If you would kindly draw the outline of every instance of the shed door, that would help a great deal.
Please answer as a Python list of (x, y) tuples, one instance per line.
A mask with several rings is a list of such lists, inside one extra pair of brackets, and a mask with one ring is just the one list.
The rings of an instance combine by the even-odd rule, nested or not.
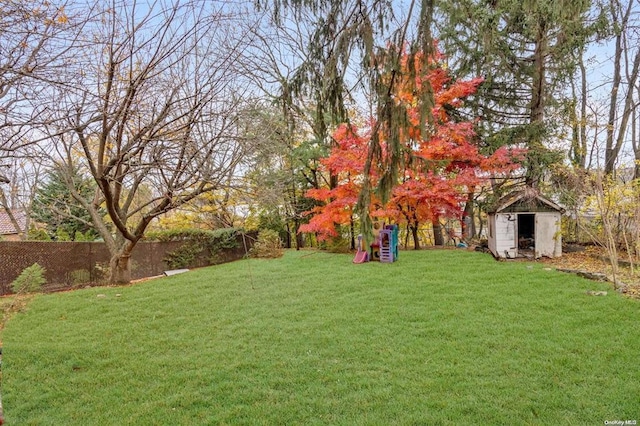
[(554, 257), (556, 250), (556, 235), (559, 230), (558, 227), (557, 215), (550, 213), (536, 213), (535, 222), (535, 258), (544, 257)]

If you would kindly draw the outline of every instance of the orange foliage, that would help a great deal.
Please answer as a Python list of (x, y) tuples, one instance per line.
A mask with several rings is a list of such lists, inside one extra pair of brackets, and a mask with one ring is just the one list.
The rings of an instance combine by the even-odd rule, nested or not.
[[(408, 55), (403, 56), (403, 68), (394, 98), (398, 104), (404, 106), (410, 126), (399, 130), (405, 154), (405, 169), (399, 172), (400, 181), (394, 189), (390, 200), (384, 207), (376, 198), (371, 201), (371, 215), (389, 217), (399, 223), (410, 221), (416, 223), (433, 220), (440, 216), (459, 217), (468, 193), (490, 175), (510, 172), (518, 167), (517, 161), (521, 160), (523, 152), (501, 148), (489, 157), (480, 154), (472, 122), (453, 122), (447, 111), (462, 106), (464, 98), (474, 93), (482, 82), (481, 78), (464, 81), (454, 81), (442, 64), (442, 56), (437, 52), (426, 64), (421, 54), (414, 55), (415, 77), (410, 78), (407, 67)], [(370, 131), (361, 131), (354, 126), (343, 124), (332, 134), (336, 143), (329, 156), (321, 161), (324, 167), (339, 177), (338, 185), (332, 189), (327, 188), (310, 190), (306, 196), (326, 203), (306, 213), (312, 216), (310, 222), (300, 228), (300, 232), (316, 232), (321, 239), (337, 235), (336, 224), (350, 223), (364, 179), (369, 179), (371, 187), (376, 187), (381, 171), (374, 166), (369, 176), (362, 176), (371, 137)], [(432, 111), (434, 118), (433, 126), (426, 126), (427, 135), (421, 135), (425, 128), (420, 125), (419, 91), (426, 90), (428, 84), (431, 88), (435, 103)], [(380, 129), (380, 139), (387, 140), (385, 129)], [(376, 128), (373, 121), (369, 128)]]

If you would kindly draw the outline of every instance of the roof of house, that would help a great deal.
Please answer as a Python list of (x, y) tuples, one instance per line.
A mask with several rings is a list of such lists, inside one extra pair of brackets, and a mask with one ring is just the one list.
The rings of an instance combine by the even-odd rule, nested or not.
[(497, 213), (506, 211), (511, 212), (529, 212), (552, 211), (557, 211), (564, 214), (566, 210), (555, 202), (541, 195), (539, 191), (530, 187), (526, 187), (525, 189), (512, 192), (501, 198), (489, 211), (489, 213)]
[(25, 212), (18, 210), (12, 210), (12, 213), (19, 226), (23, 229), (21, 230), (17, 230), (11, 220), (8, 214), (4, 208), (0, 208), (0, 235), (6, 235), (17, 234), (24, 231), (26, 227), (27, 218)]

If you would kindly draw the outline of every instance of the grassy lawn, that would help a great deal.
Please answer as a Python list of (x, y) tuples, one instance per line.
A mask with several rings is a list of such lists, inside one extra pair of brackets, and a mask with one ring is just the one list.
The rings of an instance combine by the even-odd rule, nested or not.
[(2, 400), (8, 425), (188, 425), (211, 424), (289, 425), (486, 424), (603, 424), (607, 420), (640, 420), (640, 302), (624, 298), (610, 291), (607, 296), (589, 296), (586, 290), (610, 290), (609, 286), (546, 269), (541, 264), (496, 262), (487, 254), (451, 250), (443, 251), (401, 252), (399, 263), (351, 265), (352, 256), (310, 252), (288, 252), (283, 259), (240, 261), (122, 288), (98, 288), (36, 297), (24, 312), (9, 320), (4, 332)]

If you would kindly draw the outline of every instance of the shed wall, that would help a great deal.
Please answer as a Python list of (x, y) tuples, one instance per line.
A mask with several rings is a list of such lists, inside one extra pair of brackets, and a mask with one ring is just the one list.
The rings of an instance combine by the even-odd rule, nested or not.
[(497, 213), (495, 216), (496, 220), (495, 233), (495, 256), (500, 257), (515, 258), (517, 255), (516, 232), (516, 215), (511, 213)]
[(536, 213), (536, 248), (535, 253), (536, 259), (543, 256), (550, 257), (557, 257), (561, 256), (562, 252), (561, 223), (561, 216), (559, 212), (551, 213), (544, 212), (546, 213)]
[(488, 214), (488, 247), (491, 252), (495, 257), (497, 252), (496, 249), (495, 231), (496, 225), (496, 218), (495, 214)]

